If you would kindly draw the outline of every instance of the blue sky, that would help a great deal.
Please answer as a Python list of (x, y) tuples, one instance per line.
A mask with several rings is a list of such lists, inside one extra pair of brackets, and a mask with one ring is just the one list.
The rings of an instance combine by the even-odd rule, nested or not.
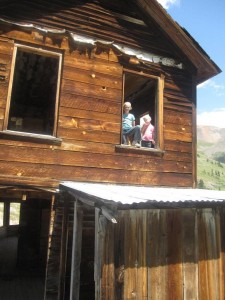
[(200, 125), (208, 125), (225, 128), (225, 0), (158, 0), (171, 16), (176, 21), (187, 30), (206, 52), (214, 62), (215, 62), (223, 72), (198, 86), (197, 91), (197, 123)]

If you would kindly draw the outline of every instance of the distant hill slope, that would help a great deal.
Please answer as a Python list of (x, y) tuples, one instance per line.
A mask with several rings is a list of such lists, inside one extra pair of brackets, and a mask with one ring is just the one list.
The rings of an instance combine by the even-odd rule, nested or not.
[(208, 126), (198, 126), (197, 129), (197, 136), (198, 146), (201, 148), (198, 150), (204, 150), (205, 154), (212, 155), (217, 152), (225, 152), (225, 128), (212, 127)]
[(208, 126), (197, 126), (197, 153), (198, 151), (197, 158), (197, 171), (198, 185), (200, 188), (204, 188), (220, 190), (225, 190), (225, 164), (220, 161), (215, 160), (216, 155), (220, 154), (225, 157), (225, 128), (220, 128)]

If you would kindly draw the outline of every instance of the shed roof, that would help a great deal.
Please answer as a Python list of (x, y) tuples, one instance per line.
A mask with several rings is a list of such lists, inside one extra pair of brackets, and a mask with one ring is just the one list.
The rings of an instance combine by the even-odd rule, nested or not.
[(60, 186), (64, 189), (68, 189), (73, 191), (73, 195), (79, 199), (80, 195), (81, 196), (89, 200), (93, 199), (93, 201), (99, 201), (102, 203), (108, 204), (112, 203), (116, 204), (129, 205), (137, 204), (137, 206), (143, 204), (164, 204), (171, 204), (172, 207), (174, 203), (175, 204), (180, 203), (183, 205), (188, 204), (196, 204), (200, 202), (209, 203), (221, 203), (225, 204), (225, 191), (207, 190), (203, 189), (181, 188), (152, 187), (140, 186), (124, 185), (112, 184), (98, 183), (76, 182), (66, 181), (62, 182)]

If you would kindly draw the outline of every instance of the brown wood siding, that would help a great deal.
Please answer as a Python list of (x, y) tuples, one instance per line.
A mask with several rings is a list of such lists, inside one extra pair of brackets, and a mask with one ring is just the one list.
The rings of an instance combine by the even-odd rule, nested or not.
[[(114, 0), (113, 3), (110, 1), (97, 1), (93, 0), (87, 1), (76, 1), (76, 3), (67, 3), (60, 1), (56, 1), (52, 2), (47, 0), (37, 1), (33, 1), (32, 4), (26, 0), (9, 5), (4, 5), (1, 9), (0, 16), (23, 22), (50, 27), (51, 28), (63, 29), (87, 36), (91, 36), (97, 38), (124, 44), (128, 46), (147, 50), (150, 52), (173, 56), (174, 58), (174, 49), (166, 40), (161, 38), (161, 34), (158, 28), (152, 23), (148, 28), (144, 23), (139, 10), (137, 6), (130, 1), (124, 4), (124, 1)], [(135, 18), (136, 21), (131, 21), (131, 18)], [(129, 4), (129, 10), (126, 9)]]
[(5, 115), (5, 110), (8, 91), (10, 73), (11, 69), (11, 65), (13, 48), (13, 42), (7, 39), (3, 38), (0, 37), (0, 130), (4, 129), (3, 128), (3, 124)]
[[(137, 210), (119, 211), (118, 224), (108, 224), (108, 229), (106, 233), (102, 288), (102, 295), (104, 300), (112, 299), (116, 300), (127, 299), (199, 299), (203, 300), (208, 299), (224, 299), (224, 225), (224, 209), (209, 209), (185, 209)], [(106, 283), (113, 280), (115, 275), (115, 285)], [(111, 253), (114, 248), (114, 255)], [(106, 235), (110, 235), (110, 240)], [(109, 295), (115, 295), (113, 298)]]
[[(164, 100), (164, 118), (163, 129), (165, 153), (162, 157), (145, 155), (138, 153), (120, 153), (115, 151), (115, 145), (120, 144), (120, 135), (122, 100), (122, 79), (123, 69), (116, 54), (112, 50), (102, 51), (98, 47), (89, 52), (84, 49), (72, 51), (66, 38), (62, 38), (60, 45), (56, 44), (54, 37), (48, 37), (44, 40), (41, 34), (31, 30), (21, 31), (4, 26), (7, 30), (3, 33), (4, 44), (11, 45), (14, 40), (31, 45), (44, 46), (51, 50), (60, 51), (64, 54), (59, 105), (57, 136), (62, 139), (62, 144), (58, 146), (41, 144), (24, 141), (16, 141), (0, 138), (0, 161), (1, 181), (5, 182), (7, 177), (20, 181), (24, 178), (26, 182), (30, 182), (29, 178), (42, 181), (46, 180), (46, 187), (51, 179), (64, 180), (141, 184), (146, 185), (192, 187), (192, 125), (191, 82), (189, 74), (184, 70), (152, 64), (140, 66), (126, 64), (126, 68), (142, 70), (150, 74), (158, 75), (162, 73), (165, 75)], [(3, 125), (8, 86), (4, 82), (4, 87), (1, 91), (0, 102), (0, 125)], [(10, 52), (2, 45), (0, 52), (4, 54), (1, 60), (3, 64), (8, 64), (9, 73), (11, 59)]]

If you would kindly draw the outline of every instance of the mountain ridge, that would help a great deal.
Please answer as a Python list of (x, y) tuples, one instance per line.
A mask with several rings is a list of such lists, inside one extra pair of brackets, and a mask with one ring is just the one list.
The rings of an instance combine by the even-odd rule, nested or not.
[[(198, 125), (197, 128), (197, 179), (199, 188), (221, 190), (225, 190), (225, 163), (220, 159), (225, 157), (225, 128), (221, 128), (213, 126), (208, 126)], [(219, 154), (220, 160), (214, 158)]]
[(197, 136), (198, 150), (203, 152), (209, 156), (213, 156), (216, 152), (224, 152), (225, 150), (225, 128), (221, 128), (213, 126), (209, 126), (199, 125), (197, 127)]

